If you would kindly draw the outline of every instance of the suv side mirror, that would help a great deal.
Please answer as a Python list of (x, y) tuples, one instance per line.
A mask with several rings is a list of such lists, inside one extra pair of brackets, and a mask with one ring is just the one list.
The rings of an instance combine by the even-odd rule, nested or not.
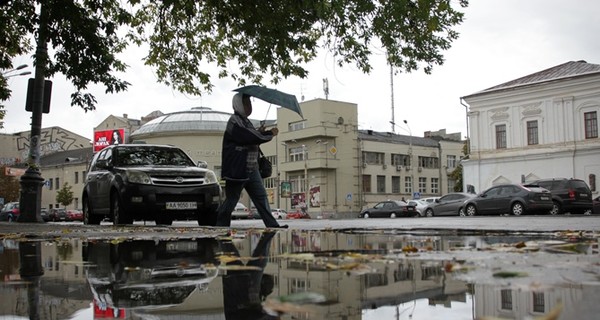
[(208, 163), (206, 161), (200, 160), (199, 162), (198, 160), (197, 166), (201, 168), (206, 168), (204, 169), (208, 168)]
[(109, 162), (107, 160), (103, 159), (99, 159), (98, 161), (97, 159), (95, 166), (100, 169), (108, 169), (110, 166)]

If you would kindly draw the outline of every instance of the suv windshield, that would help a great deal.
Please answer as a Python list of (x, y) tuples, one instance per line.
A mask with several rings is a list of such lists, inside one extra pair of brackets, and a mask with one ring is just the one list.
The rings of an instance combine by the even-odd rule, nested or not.
[(194, 166), (193, 162), (181, 149), (170, 148), (142, 147), (115, 148), (115, 166), (143, 166), (147, 165), (160, 166)]

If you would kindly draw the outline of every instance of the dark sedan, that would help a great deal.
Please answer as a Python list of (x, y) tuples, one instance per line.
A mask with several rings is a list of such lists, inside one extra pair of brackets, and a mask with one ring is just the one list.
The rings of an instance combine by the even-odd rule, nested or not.
[(389, 200), (377, 203), (374, 207), (365, 209), (359, 214), (359, 218), (382, 217), (386, 218), (407, 217), (413, 217), (418, 215), (418, 211), (414, 205), (410, 205), (402, 201)]
[(468, 200), (465, 204), (465, 213), (469, 216), (491, 214), (503, 214), (510, 213), (516, 216), (532, 212), (549, 213), (553, 206), (552, 197), (550, 191), (540, 187), (516, 185), (517, 184), (505, 184), (491, 187), (477, 196)]
[(443, 196), (437, 199), (423, 210), (423, 214), (428, 217), (449, 215), (456, 216), (465, 216), (464, 205), (466, 201), (476, 196), (475, 194), (458, 192), (456, 193), (450, 193)]

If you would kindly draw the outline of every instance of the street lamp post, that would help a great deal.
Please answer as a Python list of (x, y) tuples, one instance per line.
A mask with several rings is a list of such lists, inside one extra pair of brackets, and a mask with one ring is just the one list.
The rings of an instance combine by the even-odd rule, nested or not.
[(20, 222), (43, 222), (41, 215), (41, 205), (42, 187), (44, 180), (41, 175), (39, 167), (40, 163), (41, 123), (42, 117), (44, 96), (45, 74), (47, 61), (48, 11), (46, 5), (43, 1), (40, 8), (40, 17), (36, 52), (35, 75), (33, 87), (33, 91), (30, 142), (30, 148), (27, 162), (29, 167), (21, 178), (20, 209), (21, 213), (16, 221)]
[(308, 211), (308, 201), (307, 203), (308, 197), (308, 176), (307, 149), (306, 145), (302, 145), (303, 150), (304, 166), (304, 206)]

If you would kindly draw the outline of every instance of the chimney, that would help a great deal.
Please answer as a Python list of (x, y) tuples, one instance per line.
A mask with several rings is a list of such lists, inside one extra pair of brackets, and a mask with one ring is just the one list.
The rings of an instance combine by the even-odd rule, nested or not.
[(123, 118), (128, 119), (128, 114), (123, 114)]

